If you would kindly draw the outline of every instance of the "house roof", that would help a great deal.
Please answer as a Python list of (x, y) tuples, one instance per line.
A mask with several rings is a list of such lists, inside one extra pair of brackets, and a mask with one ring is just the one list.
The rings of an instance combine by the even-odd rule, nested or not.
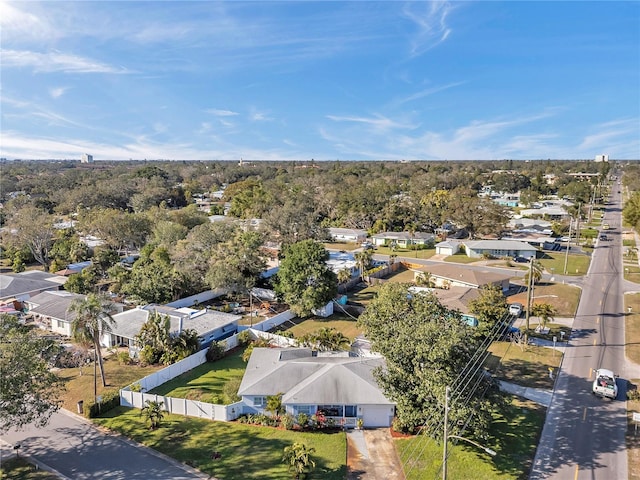
[(443, 263), (436, 265), (430, 265), (418, 268), (416, 271), (427, 272), (436, 277), (467, 284), (471, 286), (479, 287), (484, 285), (502, 282), (511, 278), (510, 276), (493, 271), (471, 269), (460, 266)]
[(453, 239), (448, 239), (443, 241), (436, 244), (435, 246), (440, 248), (445, 247), (459, 247), (463, 242), (459, 240)]
[(454, 309), (466, 314), (470, 313), (469, 306), (470, 302), (476, 299), (480, 296), (480, 289), (475, 288), (456, 286), (452, 286), (448, 289), (431, 289), (431, 291), (438, 299), (440, 303), (450, 309)]
[(291, 349), (255, 348), (248, 363), (238, 394), (242, 396), (249, 395), (273, 395), (282, 394), (282, 402), (286, 404), (394, 404), (383, 395), (373, 375), (373, 369), (384, 365), (384, 358), (336, 356), (322, 356), (314, 357), (309, 349)]
[(85, 295), (78, 294), (66, 291), (57, 290), (55, 291), (45, 291), (25, 301), (29, 307), (29, 312), (69, 322), (72, 322), (76, 315), (75, 312), (69, 312), (68, 310), (73, 301), (79, 299), (84, 299)]
[(63, 282), (59, 276), (43, 272), (33, 271), (16, 274), (0, 274), (0, 299), (5, 299), (15, 297), (20, 297), (44, 290), (57, 290), (66, 281), (65, 277)]
[(329, 228), (328, 229), (329, 233), (333, 235), (354, 235), (359, 236), (364, 235), (364, 236), (368, 235), (366, 230), (359, 229), (337, 228), (331, 227)]
[(144, 307), (139, 307), (114, 315), (115, 324), (112, 329), (112, 334), (131, 339), (137, 335), (151, 313), (156, 312), (162, 315), (168, 315), (170, 319), (170, 331), (178, 333), (182, 319), (182, 329), (194, 329), (199, 336), (203, 336), (217, 329), (230, 325), (235, 325), (242, 316), (207, 309), (199, 310), (187, 309), (190, 311), (157, 305), (148, 305)]
[(537, 250), (528, 243), (515, 240), (478, 240), (476, 241), (470, 241), (464, 242), (466, 247), (475, 250), (499, 250), (528, 251)]
[(376, 238), (394, 240), (403, 240), (408, 241), (412, 239), (416, 240), (421, 239), (428, 240), (436, 237), (433, 233), (419, 232), (413, 232), (415, 233), (407, 232), (384, 232), (373, 235), (372, 238)]

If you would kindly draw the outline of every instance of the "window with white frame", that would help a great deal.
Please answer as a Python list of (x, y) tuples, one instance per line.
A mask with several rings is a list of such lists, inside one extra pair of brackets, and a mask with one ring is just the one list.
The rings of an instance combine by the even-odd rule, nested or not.
[(315, 411), (314, 406), (310, 405), (297, 405), (293, 408), (296, 415), (297, 414), (303, 413), (308, 415), (312, 415)]
[(65, 326), (63, 321), (59, 320), (56, 321), (57, 328), (64, 328), (64, 326)]
[(253, 397), (253, 405), (256, 407), (266, 407), (267, 401), (267, 400), (266, 396), (255, 396), (257, 397)]

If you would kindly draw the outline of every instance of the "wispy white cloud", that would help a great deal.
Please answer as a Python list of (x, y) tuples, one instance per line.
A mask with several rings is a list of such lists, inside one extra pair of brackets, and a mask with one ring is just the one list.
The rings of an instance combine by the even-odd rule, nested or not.
[(49, 94), (52, 98), (57, 99), (63, 96), (68, 89), (68, 87), (56, 87), (54, 88), (50, 88), (49, 90)]
[(9, 67), (31, 67), (37, 72), (49, 72), (60, 71), (68, 73), (104, 73), (113, 74), (132, 73), (126, 69), (121, 67), (116, 67), (86, 58), (70, 54), (57, 52), (41, 53), (30, 51), (2, 50), (1, 63), (4, 68)]
[(211, 108), (213, 109), (209, 109), (205, 110), (207, 113), (220, 117), (236, 116), (239, 113), (229, 110)]
[(269, 116), (269, 112), (261, 111), (258, 110), (252, 107), (249, 114), (249, 119), (254, 122), (272, 121), (275, 119)]
[(413, 129), (417, 126), (409, 123), (398, 122), (379, 114), (376, 114), (372, 117), (343, 116), (327, 115), (326, 117), (336, 122), (350, 122), (352, 123), (369, 125), (377, 130), (382, 130), (386, 131), (396, 129)]
[(6, 1), (0, 1), (0, 27), (3, 32), (3, 39), (22, 39), (51, 40), (59, 35), (44, 15), (39, 15), (33, 11), (36, 4), (30, 2), (29, 6), (29, 10), (20, 8)]
[(430, 87), (398, 100), (392, 103), (393, 105), (398, 106), (408, 102), (411, 102), (434, 94), (443, 91), (465, 84), (466, 82), (461, 81), (459, 82), (455, 82), (444, 85)]
[(631, 134), (635, 134), (638, 139), (640, 136), (640, 120), (636, 119), (622, 119), (595, 125), (593, 129), (596, 133), (585, 136), (582, 141), (577, 147), (580, 151), (594, 151), (594, 149), (602, 149), (609, 145), (617, 143), (621, 137), (626, 137)]
[(454, 7), (447, 1), (434, 0), (427, 2), (411, 2), (404, 5), (403, 14), (417, 26), (417, 32), (411, 40), (411, 56), (416, 57), (433, 48), (446, 40), (451, 35), (452, 31), (447, 22), (447, 18)]

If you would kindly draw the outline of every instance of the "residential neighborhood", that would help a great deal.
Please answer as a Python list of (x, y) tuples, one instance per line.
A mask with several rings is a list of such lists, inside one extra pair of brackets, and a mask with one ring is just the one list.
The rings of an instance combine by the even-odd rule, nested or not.
[[(351, 478), (348, 473), (367, 464), (372, 472), (384, 466), (364, 463), (365, 449), (386, 448), (380, 457), (409, 479), (415, 466), (405, 449), (428, 438), (437, 451), (446, 387), (451, 386), (467, 397), (467, 406), (449, 404), (449, 420), (466, 428), (453, 435), (474, 436), (476, 421), (491, 423), (509, 414), (531, 423), (530, 435), (539, 436), (572, 331), (571, 326), (579, 310), (580, 286), (598, 252), (605, 252), (599, 231), (617, 224), (607, 211), (613, 171), (591, 162), (601, 176), (565, 177), (590, 185), (577, 200), (562, 200), (567, 215), (526, 215), (527, 209), (498, 203), (495, 196), (468, 198), (480, 209), (495, 210), (489, 224), (442, 209), (440, 220), (413, 221), (388, 230), (395, 220), (372, 219), (366, 228), (320, 227), (305, 220), (304, 209), (291, 208), (288, 220), (238, 209), (236, 202), (244, 190), (226, 181), (220, 195), (199, 194), (225, 204), (226, 215), (212, 222), (185, 197), (185, 205), (122, 215), (114, 211), (64, 223), (60, 213), (39, 212), (38, 225), (59, 224), (37, 254), (25, 255), (30, 224), (21, 223), (27, 208), (3, 204), (8, 213), (3, 229), (2, 318), (46, 337), (50, 343), (52, 374), (63, 375), (67, 393), (60, 396), (63, 408), (103, 426), (118, 429), (109, 418), (153, 413), (152, 431), (165, 428), (165, 418), (192, 418), (225, 428), (249, 429), (276, 428), (288, 437), (333, 432), (344, 436), (343, 453), (315, 472), (327, 478)], [(191, 466), (222, 478), (239, 478), (230, 465), (203, 457)], [(635, 248), (621, 251), (629, 281), (638, 264)], [(518, 453), (529, 458), (522, 465), (522, 475), (534, 468), (537, 450)], [(640, 175), (629, 165), (624, 174), (629, 185)], [(122, 236), (129, 223), (147, 229)], [(500, 433), (490, 433), (497, 447), (503, 441)], [(147, 215), (159, 215), (163, 220), (147, 224)], [(82, 240), (90, 236), (101, 241), (90, 246)], [(522, 375), (518, 362), (527, 362), (528, 374)], [(568, 183), (567, 191), (582, 192), (581, 187)], [(37, 417), (23, 416), (14, 420), (29, 423)], [(495, 411), (497, 399), (510, 407)], [(558, 197), (552, 190), (539, 199)], [(490, 186), (492, 174), (488, 169), (485, 182)], [(119, 229), (109, 230), (111, 220)], [(135, 164), (130, 169), (149, 169)]]

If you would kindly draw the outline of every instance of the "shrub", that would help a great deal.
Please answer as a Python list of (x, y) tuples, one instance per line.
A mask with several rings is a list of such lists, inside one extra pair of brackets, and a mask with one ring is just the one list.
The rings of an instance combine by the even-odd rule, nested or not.
[(234, 403), (241, 400), (241, 398), (238, 394), (239, 387), (242, 380), (242, 378), (238, 377), (229, 379), (223, 386), (223, 396), (226, 404)]
[(628, 382), (627, 391), (627, 399), (629, 400), (636, 401), (640, 401), (640, 391), (638, 388), (638, 386), (630, 382)]
[(120, 396), (118, 390), (110, 390), (105, 392), (102, 396), (102, 400), (99, 404), (92, 401), (86, 404), (84, 410), (85, 415), (88, 418), (94, 418), (120, 405)]
[(139, 354), (140, 362), (144, 365), (154, 365), (157, 361), (157, 357), (156, 353), (152, 347), (147, 345), (140, 350)]
[(295, 422), (293, 416), (289, 414), (286, 414), (281, 417), (281, 425), (287, 430), (292, 430), (294, 426)]
[(299, 426), (304, 429), (305, 427), (306, 429), (309, 424), (310, 418), (308, 414), (302, 412), (297, 415), (296, 419)]
[(128, 351), (121, 351), (117, 353), (117, 358), (120, 365), (127, 365), (131, 363), (131, 358)]
[(237, 338), (239, 346), (247, 346), (252, 340), (250, 332), (248, 330), (244, 330), (237, 335)]
[(206, 354), (206, 360), (209, 362), (213, 362), (223, 357), (225, 353), (226, 347), (226, 342), (222, 341), (217, 342), (213, 342), (209, 347)]

